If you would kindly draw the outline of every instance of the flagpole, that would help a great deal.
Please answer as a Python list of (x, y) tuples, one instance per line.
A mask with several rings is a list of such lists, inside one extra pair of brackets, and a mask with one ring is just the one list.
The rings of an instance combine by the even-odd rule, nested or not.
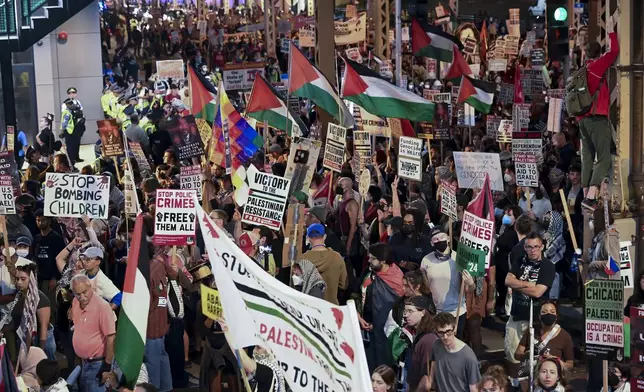
[[(289, 107), (290, 85), (291, 79), (292, 57), (290, 49), (289, 52), (289, 58), (287, 70), (287, 74), (288, 78), (287, 77), (285, 108), (285, 132), (289, 135), (288, 127)], [(289, 43), (294, 47), (293, 40)], [(291, 134), (292, 137), (292, 131)]]
[(402, 58), (401, 54), (402, 46), (402, 37), (401, 14), (401, 0), (395, 0), (395, 61), (396, 83), (398, 87), (405, 88), (405, 86), (402, 86)]

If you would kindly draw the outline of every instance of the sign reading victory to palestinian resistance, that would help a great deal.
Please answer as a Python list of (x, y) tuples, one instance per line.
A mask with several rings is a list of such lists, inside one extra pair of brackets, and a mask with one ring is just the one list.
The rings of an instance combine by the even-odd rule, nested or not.
[(249, 191), (247, 203), (245, 204), (242, 216), (242, 222), (257, 225), (262, 225), (274, 230), (279, 230), (283, 220), (283, 215), (289, 194), (290, 180), (274, 175), (261, 172), (251, 164), (247, 172), (247, 176), (250, 190)]
[(195, 208), (196, 190), (181, 190), (159, 189), (156, 194), (155, 217), (155, 227), (153, 241), (155, 245), (166, 246), (175, 246), (192, 245), (195, 243), (196, 221)]
[(492, 243), (494, 238), (494, 222), (475, 215), (465, 210), (463, 218), (461, 236), (459, 242), (456, 263), (459, 271), (466, 270), (474, 277), (480, 277), (485, 276), (485, 271), (490, 267)]
[(344, 159), (346, 144), (347, 129), (335, 124), (329, 123), (328, 125), (326, 142), (323, 160), (323, 166), (333, 171), (340, 172)]
[(588, 282), (584, 287), (585, 342), (586, 344), (586, 356), (599, 357), (609, 360), (623, 360), (624, 336), (623, 311), (624, 303), (624, 284), (622, 280), (602, 280), (596, 279)]
[(401, 177), (417, 181), (421, 181), (422, 177), (422, 159), (423, 139), (417, 138), (402, 136), (399, 140), (398, 174)]
[(108, 210), (110, 190), (110, 177), (106, 176), (87, 175), (71, 173), (47, 173), (45, 182), (44, 215), (51, 217), (82, 217), (84, 214), (93, 219), (108, 219)]
[(495, 191), (504, 191), (503, 174), (500, 163), (499, 155), (495, 153), (465, 152), (455, 152), (453, 153), (458, 183), (458, 187), (462, 189), (470, 189), (474, 188), (481, 189), (486, 176), (484, 175), (489, 174), (491, 189)]

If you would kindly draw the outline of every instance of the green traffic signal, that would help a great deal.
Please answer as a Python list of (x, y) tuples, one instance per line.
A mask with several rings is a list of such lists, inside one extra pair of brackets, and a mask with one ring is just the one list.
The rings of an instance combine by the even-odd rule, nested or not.
[(554, 12), (554, 19), (557, 21), (566, 21), (567, 19), (567, 11), (565, 7), (558, 7)]

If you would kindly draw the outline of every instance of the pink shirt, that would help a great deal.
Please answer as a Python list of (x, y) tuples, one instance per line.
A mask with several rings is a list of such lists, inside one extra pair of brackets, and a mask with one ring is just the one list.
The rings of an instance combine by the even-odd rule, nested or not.
[(74, 325), (73, 342), (73, 346), (76, 353), (81, 359), (91, 359), (104, 357), (105, 347), (107, 336), (115, 334), (116, 330), (114, 314), (108, 302), (95, 293), (94, 294), (85, 309), (81, 309), (78, 299), (74, 298), (72, 305), (72, 316)]

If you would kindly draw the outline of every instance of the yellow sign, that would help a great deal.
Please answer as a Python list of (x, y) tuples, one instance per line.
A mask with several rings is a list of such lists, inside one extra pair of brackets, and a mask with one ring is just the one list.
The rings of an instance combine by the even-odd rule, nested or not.
[(202, 284), (201, 287), (201, 291), (202, 311), (203, 315), (209, 318), (214, 320), (218, 320), (223, 318), (223, 311), (219, 295), (218, 290), (210, 288)]

